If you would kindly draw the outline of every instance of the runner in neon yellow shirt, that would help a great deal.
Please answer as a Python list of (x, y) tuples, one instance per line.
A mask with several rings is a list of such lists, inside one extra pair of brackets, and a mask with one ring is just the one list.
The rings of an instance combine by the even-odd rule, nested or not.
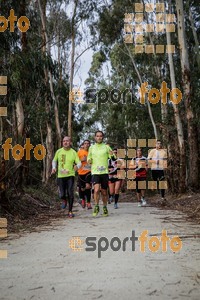
[(91, 164), (92, 182), (94, 186), (94, 194), (95, 206), (93, 214), (93, 216), (97, 216), (99, 212), (99, 207), (100, 189), (101, 191), (103, 203), (103, 216), (108, 216), (107, 203), (108, 199), (108, 195), (107, 191), (108, 187), (108, 158), (110, 158), (113, 154), (111, 148), (107, 145), (103, 143), (103, 136), (104, 136), (102, 131), (96, 131), (95, 134), (95, 139), (96, 143), (89, 148), (89, 152), (88, 154), (87, 161)]
[(75, 216), (73, 215), (72, 211), (74, 198), (74, 181), (75, 173), (81, 165), (77, 152), (71, 148), (71, 138), (67, 136), (63, 138), (63, 147), (58, 150), (57, 150), (52, 163), (52, 174), (56, 173), (57, 171), (57, 180), (60, 192), (60, 197), (63, 201), (62, 209), (63, 207), (64, 209), (67, 205), (67, 196), (68, 194), (69, 202), (69, 212), (68, 216), (71, 218)]

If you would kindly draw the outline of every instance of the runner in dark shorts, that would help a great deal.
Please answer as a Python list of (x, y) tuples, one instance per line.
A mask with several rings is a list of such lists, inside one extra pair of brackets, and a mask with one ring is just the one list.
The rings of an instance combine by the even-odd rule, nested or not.
[(151, 168), (151, 171), (153, 180), (157, 182), (157, 188), (161, 195), (162, 202), (163, 201), (165, 201), (165, 189), (160, 189), (159, 187), (159, 183), (160, 181), (164, 181), (165, 179), (164, 169), (166, 168), (167, 158), (167, 151), (164, 149), (162, 149), (162, 144), (160, 140), (157, 140), (156, 143), (156, 148), (151, 150), (149, 153), (148, 157), (148, 161)]
[(144, 181), (142, 182), (146, 182), (147, 173), (148, 167), (147, 158), (142, 155), (142, 149), (138, 147), (137, 150), (136, 157), (131, 160), (129, 167), (130, 169), (134, 169), (136, 172), (136, 176), (134, 180), (136, 181), (136, 193), (138, 202), (138, 206), (144, 206), (146, 205), (146, 201), (144, 197), (145, 195), (145, 189), (143, 189), (139, 188), (139, 182)]
[(99, 206), (100, 192), (102, 196), (103, 206), (103, 216), (108, 216), (107, 204), (108, 200), (108, 191), (107, 193), (108, 187), (108, 160), (113, 154), (112, 150), (109, 146), (104, 143), (103, 142), (103, 138), (104, 136), (102, 131), (96, 131), (95, 135), (95, 139), (96, 143), (89, 148), (89, 151), (87, 160), (91, 165), (92, 181), (94, 189), (94, 195), (95, 207), (93, 213), (94, 218), (98, 215), (99, 211)]
[(81, 204), (84, 209), (87, 204), (87, 208), (89, 209), (93, 208), (91, 206), (91, 167), (87, 162), (88, 150), (90, 145), (90, 141), (89, 140), (85, 140), (82, 145), (83, 148), (78, 151), (78, 155), (81, 162), (81, 168), (79, 168), (78, 173), (78, 182), (79, 192), (79, 196), (81, 200)]
[(116, 147), (113, 151), (114, 155), (108, 160), (109, 176), (109, 192), (110, 196), (108, 204), (109, 202), (109, 204), (113, 201), (111, 200), (114, 196), (114, 208), (116, 209), (118, 208), (119, 192), (120, 189), (122, 184), (122, 179), (118, 178), (117, 175), (117, 171), (124, 167), (124, 161), (121, 159), (117, 159), (117, 151)]

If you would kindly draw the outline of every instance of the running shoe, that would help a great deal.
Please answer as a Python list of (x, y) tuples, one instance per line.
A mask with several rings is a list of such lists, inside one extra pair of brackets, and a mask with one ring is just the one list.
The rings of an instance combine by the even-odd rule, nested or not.
[(114, 209), (118, 209), (118, 204), (116, 203), (114, 203)]
[(92, 209), (91, 203), (87, 203), (87, 209)]
[(63, 209), (65, 209), (67, 206), (67, 200), (63, 200), (61, 207)]
[(74, 216), (75, 215), (71, 212), (69, 212), (68, 215), (69, 218), (73, 218)]
[(147, 203), (145, 199), (143, 197), (141, 201), (142, 202), (142, 206), (146, 206)]
[(78, 198), (77, 202), (81, 205), (82, 205), (82, 199)]
[(138, 207), (141, 207), (142, 205), (142, 201), (138, 202)]
[(86, 202), (83, 198), (81, 202), (82, 208), (85, 208), (86, 204)]
[(99, 205), (95, 205), (93, 213), (93, 216), (96, 217), (98, 215), (99, 211)]
[(103, 215), (104, 217), (108, 216), (108, 211), (106, 206), (104, 206), (103, 209)]
[(113, 200), (113, 196), (110, 196), (108, 200), (108, 204), (111, 204)]

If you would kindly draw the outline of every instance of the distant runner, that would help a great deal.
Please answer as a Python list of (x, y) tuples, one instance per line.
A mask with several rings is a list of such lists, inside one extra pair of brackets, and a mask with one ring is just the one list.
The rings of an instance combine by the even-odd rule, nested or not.
[(161, 189), (159, 190), (159, 181), (163, 181), (165, 178), (164, 172), (165, 164), (167, 160), (167, 152), (163, 149), (162, 148), (162, 144), (160, 140), (157, 140), (156, 144), (156, 148), (151, 150), (149, 153), (148, 158), (149, 164), (151, 167), (151, 171), (153, 180), (157, 182), (157, 188), (160, 192), (161, 194), (162, 200), (165, 200), (165, 189)]
[(136, 185), (136, 193), (138, 202), (138, 206), (144, 206), (146, 205), (145, 194), (145, 189), (141, 189), (137, 186), (139, 185), (138, 183), (142, 181), (146, 183), (147, 172), (148, 168), (147, 158), (142, 155), (142, 149), (138, 147), (137, 149), (136, 156), (136, 157), (132, 159), (129, 165), (130, 170), (131, 169), (134, 169), (136, 172), (136, 179), (135, 177)]
[[(78, 180), (79, 192), (79, 196), (81, 200), (81, 204), (84, 209), (87, 203), (87, 209), (92, 209), (91, 204), (91, 167), (87, 162), (88, 150), (90, 146), (90, 142), (89, 140), (85, 140), (82, 145), (83, 145), (83, 148), (78, 151), (78, 155), (81, 162), (81, 168), (79, 168), (78, 173)], [(86, 197), (86, 201), (85, 199)]]
[(101, 191), (103, 203), (103, 216), (108, 216), (107, 203), (108, 199), (108, 195), (107, 191), (108, 187), (108, 160), (112, 155), (113, 154), (111, 148), (103, 142), (103, 139), (104, 135), (102, 131), (96, 131), (95, 134), (95, 139), (96, 143), (89, 148), (89, 152), (87, 160), (91, 165), (92, 181), (94, 188), (94, 195), (95, 205), (93, 213), (93, 216), (97, 216), (99, 212), (99, 207), (100, 189)]
[[(120, 189), (122, 184), (122, 179), (118, 178), (117, 175), (117, 171), (125, 167), (124, 161), (122, 159), (118, 159), (117, 156), (117, 150), (116, 147), (113, 151), (114, 156), (113, 156), (108, 160), (109, 176), (109, 189), (110, 197), (114, 197), (114, 208), (116, 209), (118, 208), (119, 192)], [(109, 199), (109, 204), (111, 203), (111, 199)]]
[(81, 165), (77, 152), (71, 148), (71, 138), (67, 136), (66, 135), (63, 139), (62, 144), (63, 142), (63, 147), (57, 150), (52, 163), (52, 174), (55, 174), (57, 171), (57, 181), (59, 186), (60, 196), (60, 197), (63, 201), (63, 208), (65, 208), (67, 204), (67, 194), (69, 198), (69, 210), (68, 217), (73, 219), (74, 215), (72, 211), (73, 207), (74, 195), (74, 181), (75, 173)]

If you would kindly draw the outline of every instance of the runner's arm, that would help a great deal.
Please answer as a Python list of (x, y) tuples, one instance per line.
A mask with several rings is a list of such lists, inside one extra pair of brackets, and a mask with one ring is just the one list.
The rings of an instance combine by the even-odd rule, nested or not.
[(81, 155), (80, 149), (78, 152), (78, 156), (81, 162), (87, 161), (87, 156), (85, 155)]
[(92, 164), (92, 153), (91, 148), (90, 146), (88, 154), (87, 159), (88, 164)]
[(156, 160), (152, 158), (154, 158), (154, 154), (155, 150), (153, 148), (149, 153), (147, 158), (148, 164), (148, 168), (151, 168), (152, 163), (156, 163)]
[(113, 152), (110, 146), (107, 145), (108, 154), (108, 158), (112, 159), (112, 157), (116, 158), (115, 154)]
[(51, 174), (55, 174), (57, 170), (57, 166), (58, 156), (57, 151), (53, 159), (52, 164), (52, 169)]
[(81, 166), (81, 162), (78, 156), (77, 151), (75, 154), (75, 164), (77, 165), (74, 166), (74, 170), (77, 171)]
[(136, 167), (135, 159), (133, 159), (130, 161), (129, 168), (130, 169), (135, 169)]

